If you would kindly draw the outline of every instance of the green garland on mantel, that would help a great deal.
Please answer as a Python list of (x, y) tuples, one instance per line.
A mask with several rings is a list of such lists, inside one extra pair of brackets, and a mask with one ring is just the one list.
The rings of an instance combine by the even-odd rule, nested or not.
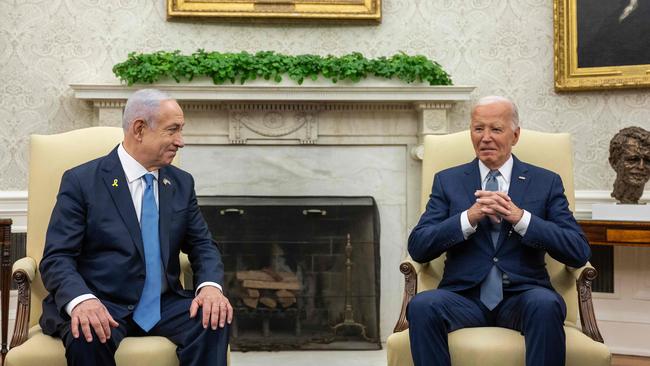
[(171, 78), (178, 82), (186, 80), (190, 81), (196, 77), (206, 76), (212, 79), (214, 83), (220, 85), (227, 81), (233, 84), (237, 82), (243, 84), (247, 81), (259, 78), (281, 82), (284, 74), (301, 85), (305, 79), (317, 80), (321, 76), (334, 82), (343, 81), (357, 82), (369, 76), (388, 79), (396, 78), (406, 83), (423, 82), (433, 85), (452, 85), (451, 78), (438, 63), (421, 55), (411, 56), (404, 53), (399, 53), (392, 56), (367, 59), (361, 53), (355, 52), (339, 57), (335, 56), (301, 55), (294, 56), (281, 54), (271, 51), (263, 51), (252, 54), (246, 52), (234, 53), (207, 52), (201, 49), (190, 55), (183, 55), (177, 50), (172, 52), (162, 51), (151, 53), (130, 53), (126, 61), (116, 64), (113, 68), (114, 74), (129, 85), (136, 83), (154, 83), (163, 78)]

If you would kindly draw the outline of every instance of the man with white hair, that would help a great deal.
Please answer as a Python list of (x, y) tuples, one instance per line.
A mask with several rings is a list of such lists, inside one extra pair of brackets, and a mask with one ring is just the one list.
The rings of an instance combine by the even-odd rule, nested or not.
[(471, 162), (436, 173), (426, 211), (410, 235), (408, 243), (409, 254), (417, 262), (428, 262), (446, 253), (447, 257), (443, 276), (438, 289), (420, 292), (408, 303), (407, 314), (412, 357), (416, 366), (435, 365), (451, 365), (448, 343), (448, 332), (469, 327), (497, 326), (518, 330), (526, 337), (526, 365), (565, 365), (565, 336), (563, 326), (567, 307), (560, 295), (551, 286), (544, 259), (546, 253), (561, 262), (573, 267), (583, 266), (590, 258), (590, 249), (585, 237), (569, 209), (560, 177), (555, 173), (520, 161), (512, 153), (512, 148), (518, 141), (520, 132), (518, 112), (514, 102), (502, 97), (486, 97), (479, 100), (471, 112), (470, 134), (477, 158)]
[[(178, 150), (184, 146), (182, 131), (185, 123), (183, 113), (178, 103), (166, 94), (154, 89), (144, 89), (134, 93), (127, 102), (123, 116), (124, 140), (107, 155), (71, 169), (64, 173), (48, 229), (40, 273), (49, 295), (44, 299), (40, 324), (44, 333), (61, 338), (65, 347), (68, 365), (115, 365), (114, 355), (122, 339), (127, 336), (163, 336), (176, 343), (180, 366), (226, 365), (229, 325), (232, 320), (232, 307), (222, 292), (223, 268), (220, 255), (197, 205), (193, 179), (190, 174), (170, 165)], [(188, 254), (197, 286), (196, 291), (186, 291), (181, 288), (179, 255), (181, 251)]]

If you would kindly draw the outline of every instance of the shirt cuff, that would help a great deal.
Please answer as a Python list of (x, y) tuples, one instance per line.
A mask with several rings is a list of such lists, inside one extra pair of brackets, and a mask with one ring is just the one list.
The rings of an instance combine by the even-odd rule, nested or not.
[(466, 210), (461, 213), (460, 218), (461, 224), (461, 228), (463, 235), (464, 239), (467, 240), (469, 236), (470, 236), (476, 232), (477, 225), (473, 226), (469, 223), (468, 214), (467, 210)]
[(523, 213), (522, 217), (513, 228), (519, 235), (523, 237), (526, 233), (531, 220), (531, 213), (523, 209)]
[(223, 291), (222, 286), (217, 283), (208, 281), (200, 284), (197, 288), (195, 292), (195, 296), (197, 295), (200, 289), (206, 286), (210, 286), (218, 288), (223, 294)]
[(71, 317), (71, 313), (75, 306), (84, 301), (90, 299), (97, 299), (97, 297), (91, 294), (84, 294), (76, 297), (66, 304), (65, 309), (66, 313)]

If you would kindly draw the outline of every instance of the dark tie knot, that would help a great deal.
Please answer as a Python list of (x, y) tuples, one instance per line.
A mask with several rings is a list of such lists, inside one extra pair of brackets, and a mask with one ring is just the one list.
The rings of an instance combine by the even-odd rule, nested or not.
[(147, 187), (151, 187), (154, 179), (155, 177), (154, 178), (153, 174), (147, 173), (143, 175), (143, 177), (145, 180)]
[(496, 179), (500, 174), (499, 170), (490, 170), (488, 174), (488, 179)]

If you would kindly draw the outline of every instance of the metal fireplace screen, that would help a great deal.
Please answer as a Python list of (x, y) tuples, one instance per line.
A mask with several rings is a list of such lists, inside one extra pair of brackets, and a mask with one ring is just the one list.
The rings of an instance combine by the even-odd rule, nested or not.
[(221, 251), (225, 269), (225, 290), (235, 310), (235, 319), (232, 326), (231, 347), (236, 350), (329, 349), (379, 349), (379, 303), (380, 293), (379, 218), (375, 201), (370, 197), (251, 197), (212, 196), (198, 198), (202, 212)]

